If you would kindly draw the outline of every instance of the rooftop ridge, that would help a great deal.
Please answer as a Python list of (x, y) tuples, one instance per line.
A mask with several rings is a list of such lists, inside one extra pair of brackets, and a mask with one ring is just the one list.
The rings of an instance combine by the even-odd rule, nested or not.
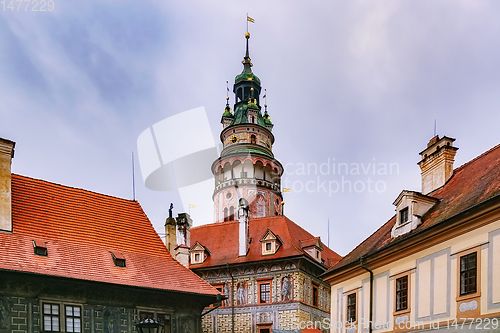
[(111, 198), (125, 201), (129, 202), (134, 203), (134, 202), (140, 205), (138, 201), (130, 199), (118, 197), (113, 195), (107, 194), (102, 193), (93, 191), (78, 187), (75, 187), (45, 180), (37, 178), (35, 178), (23, 175), (12, 173), (12, 176), (23, 178), (30, 180), (33, 180), (42, 183), (63, 187), (74, 190), (82, 191), (83, 192)]
[(455, 174), (459, 172), (470, 164), (474, 162), (492, 152), (495, 150), (500, 148), (500, 144), (497, 144), (497, 145), (491, 148), (485, 152), (477, 156), (471, 160), (454, 169), (453, 174)]

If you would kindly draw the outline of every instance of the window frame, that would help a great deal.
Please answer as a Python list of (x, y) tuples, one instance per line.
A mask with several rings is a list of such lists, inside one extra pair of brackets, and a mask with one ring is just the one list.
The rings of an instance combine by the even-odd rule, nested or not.
[[(257, 280), (258, 304), (271, 304), (272, 302), (272, 295), (273, 279), (271, 278), (265, 278), (267, 279), (263, 279)], [(269, 289), (268, 293), (267, 291), (265, 292), (269, 294), (269, 302), (262, 302), (262, 295), (261, 286), (268, 284), (269, 284)]]
[[(409, 222), (410, 222), (409, 213), (409, 206), (407, 206), (399, 210), (399, 219), (400, 225), (403, 225)], [(405, 214), (406, 220), (403, 220), (403, 214)]]
[[(346, 308), (345, 315), (346, 321), (348, 326), (355, 325), (357, 324), (358, 314), (358, 308), (357, 310), (358, 302), (358, 294), (357, 290), (352, 290), (354, 291), (347, 292), (346, 295)], [(354, 308), (354, 321), (350, 321), (349, 311), (351, 306), (355, 307)], [(349, 305), (349, 298), (354, 295), (354, 305)]]
[[(393, 302), (393, 315), (394, 317), (403, 315), (411, 313), (411, 303), (412, 279), (411, 275), (415, 268), (390, 276), (393, 280), (393, 284), (392, 288), (393, 294), (391, 295)], [(406, 309), (397, 310), (397, 280), (404, 277), (407, 276), (407, 305)]]
[[(456, 301), (462, 301), (468, 299), (479, 297), (481, 296), (481, 246), (477, 246), (457, 253), (456, 259), (457, 257), (457, 267), (456, 274), (457, 280)], [(476, 290), (477, 291), (465, 294), (461, 294), (462, 287), (461, 272), (461, 261), (462, 257), (468, 256), (473, 253), (476, 253)]]
[(319, 284), (313, 282), (312, 285), (312, 298), (311, 305), (316, 307), (319, 308), (319, 290), (320, 292)]
[[(67, 319), (68, 317), (80, 319), (80, 332), (72, 332), (75, 333), (84, 333), (83, 306), (81, 303), (66, 302), (62, 302), (58, 300), (49, 299), (45, 299), (40, 299), (41, 319), (40, 327), (40, 331), (44, 333), (47, 332), (69, 332), (67, 329)], [(46, 330), (45, 325), (45, 318), (46, 314), (52, 318), (56, 317), (58, 320), (58, 330), (53, 330), (51, 326), (51, 330)], [(67, 306), (75, 308), (78, 307), (80, 310), (80, 316), (66, 316), (66, 308)], [(58, 307), (58, 315), (48, 314), (45, 313), (45, 305), (51, 305), (51, 313), (54, 305)]]

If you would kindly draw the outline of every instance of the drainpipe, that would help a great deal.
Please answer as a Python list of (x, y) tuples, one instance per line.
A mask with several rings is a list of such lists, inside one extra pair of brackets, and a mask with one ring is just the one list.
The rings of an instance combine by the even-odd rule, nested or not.
[(373, 278), (373, 271), (364, 266), (365, 257), (361, 257), (360, 260), (360, 264), (361, 268), (362, 268), (369, 272), (370, 276), (370, 286), (369, 315), (369, 333), (372, 333), (373, 327)]
[(228, 262), (226, 265), (226, 267), (231, 278), (231, 308), (232, 317), (231, 321), (232, 325), (232, 333), (236, 332), (235, 331), (235, 312), (234, 314), (235, 309), (234, 304), (234, 278), (230, 271)]

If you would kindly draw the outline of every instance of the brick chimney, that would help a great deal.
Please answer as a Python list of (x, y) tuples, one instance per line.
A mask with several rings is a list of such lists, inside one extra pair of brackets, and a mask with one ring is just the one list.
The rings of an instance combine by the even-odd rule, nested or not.
[(0, 138), (0, 231), (12, 231), (12, 220), (11, 197), (11, 163), (14, 153), (15, 142)]
[(174, 251), (174, 258), (178, 261), (184, 266), (189, 268), (189, 261), (190, 239), (190, 229), (193, 225), (193, 221), (188, 213), (179, 213), (176, 219), (177, 227), (177, 232), (176, 236), (177, 240), (177, 245)]
[(434, 136), (429, 142), (426, 149), (420, 153), (421, 157), (421, 161), (417, 163), (421, 167), (422, 183), (422, 194), (426, 195), (445, 185), (445, 184), (451, 177), (453, 173), (453, 166), (455, 154), (458, 149), (452, 145), (455, 139), (444, 136), (443, 138), (439, 138), (439, 136)]

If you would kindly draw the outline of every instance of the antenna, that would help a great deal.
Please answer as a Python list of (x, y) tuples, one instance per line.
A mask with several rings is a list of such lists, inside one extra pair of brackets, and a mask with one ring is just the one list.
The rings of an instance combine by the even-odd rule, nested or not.
[(132, 181), (133, 189), (133, 201), (136, 201), (135, 190), (135, 172), (134, 157), (134, 153), (132, 150), (132, 177), (133, 183)]
[(327, 246), (330, 247), (329, 243), (330, 237), (330, 222), (328, 217), (328, 226), (327, 237), (328, 235), (327, 240)]

